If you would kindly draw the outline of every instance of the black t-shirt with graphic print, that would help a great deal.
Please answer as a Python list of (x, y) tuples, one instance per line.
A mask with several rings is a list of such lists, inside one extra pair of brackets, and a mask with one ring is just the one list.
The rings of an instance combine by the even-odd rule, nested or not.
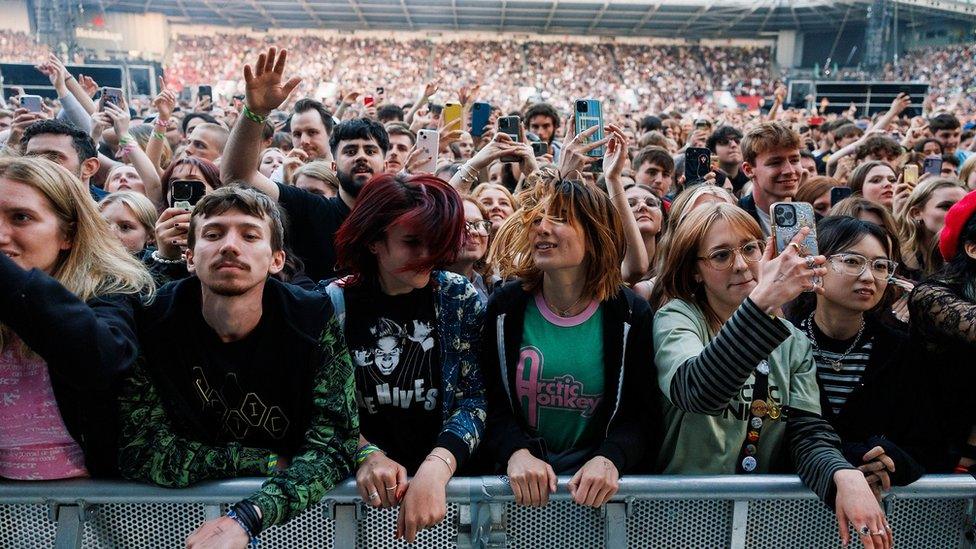
[(345, 335), (355, 371), (361, 430), (364, 437), (413, 474), (435, 444), (442, 427), (441, 361), (434, 306), (434, 295), (430, 286), (401, 295), (388, 296), (377, 288), (365, 286), (344, 289), (346, 306)]

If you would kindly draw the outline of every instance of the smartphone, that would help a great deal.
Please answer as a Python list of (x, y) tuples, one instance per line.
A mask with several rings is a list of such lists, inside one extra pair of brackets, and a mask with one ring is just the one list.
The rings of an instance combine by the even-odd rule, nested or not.
[(830, 203), (832, 207), (842, 200), (852, 195), (853, 190), (849, 187), (841, 186), (835, 186), (830, 188)]
[(188, 86), (184, 86), (180, 94), (180, 101), (188, 103), (192, 100), (192, 89)]
[(196, 180), (176, 180), (171, 182), (170, 205), (172, 207), (190, 211), (200, 199), (204, 196), (206, 192), (204, 183)]
[(784, 250), (803, 227), (807, 227), (811, 230), (801, 244), (802, 255), (818, 255), (818, 246), (816, 236), (816, 223), (814, 210), (811, 204), (804, 202), (775, 202), (770, 207), (771, 233), (774, 239), (777, 255)]
[(451, 127), (452, 130), (456, 129), (458, 130), (462, 129), (461, 123), (455, 121), (461, 120), (462, 112), (462, 107), (460, 103), (452, 101), (448, 101), (444, 106), (443, 113), (444, 122), (442, 127), (447, 128), (453, 123), (454, 123), (456, 127)]
[(212, 100), (213, 97), (212, 86), (208, 85), (202, 85), (198, 87), (198, 97), (207, 97)]
[(481, 137), (484, 132), (484, 128), (490, 123), (489, 120), (491, 112), (491, 105), (486, 102), (475, 102), (472, 107), (471, 116), (471, 132), (472, 137)]
[(363, 100), (365, 108), (366, 107), (371, 107), (375, 106), (376, 100), (375, 102), (375, 97), (371, 95), (366, 95)]
[(104, 87), (102, 90), (101, 110), (104, 110), (104, 105), (110, 103), (117, 106), (122, 103), (123, 93), (120, 88)]
[[(918, 182), (919, 176), (918, 164), (906, 164), (903, 173), (903, 182), (908, 185), (912, 189), (914, 189)], [(941, 175), (941, 167), (940, 165), (939, 170)]]
[(685, 153), (684, 173), (685, 179), (685, 188), (705, 183), (705, 177), (711, 170), (711, 152), (708, 148), (689, 147)]
[(549, 151), (549, 144), (541, 141), (537, 141), (531, 143), (532, 150), (535, 157), (540, 157), (546, 155)]
[[(519, 116), (507, 116), (498, 118), (498, 128), (499, 132), (508, 134), (511, 138), (513, 142), (520, 143), (522, 139), (521, 128), (521, 121)], [(517, 157), (512, 157), (506, 156), (499, 159), (503, 162), (518, 162), (521, 160)]]
[(443, 111), (444, 107), (443, 105), (431, 103), (429, 106), (430, 113), (433, 115), (439, 116)]
[(424, 152), (424, 156), (430, 158), (427, 162), (417, 168), (420, 173), (434, 173), (436, 167), (439, 148), (439, 134), (438, 130), (422, 129), (418, 131), (416, 148)]
[(42, 112), (43, 99), (38, 95), (24, 95), (20, 97), (20, 103), (22, 107), (28, 110), (28, 112), (35, 113)]
[[(600, 101), (595, 99), (579, 99), (574, 102), (574, 122), (577, 135), (594, 126), (598, 128), (596, 132), (585, 141), (590, 142), (601, 140), (604, 136), (603, 129), (602, 105)], [(604, 147), (602, 146), (587, 152), (588, 156), (595, 157), (602, 159), (604, 152)]]
[(923, 172), (931, 174), (935, 176), (940, 176), (942, 168), (942, 160), (941, 156), (928, 156), (923, 159)]

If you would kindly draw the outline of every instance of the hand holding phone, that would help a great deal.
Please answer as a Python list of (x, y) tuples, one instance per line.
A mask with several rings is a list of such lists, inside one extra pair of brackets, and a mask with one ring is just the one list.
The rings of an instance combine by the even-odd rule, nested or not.
[(942, 156), (934, 155), (932, 156), (928, 156), (923, 159), (923, 172), (930, 174), (936, 177), (941, 176), (942, 164)]
[(206, 188), (203, 182), (195, 180), (176, 180), (171, 182), (170, 201), (171, 207), (188, 211), (192, 210), (193, 206), (206, 194)]
[(20, 97), (20, 103), (23, 108), (27, 109), (28, 112), (35, 113), (42, 113), (43, 101), (40, 95), (24, 95)]
[[(498, 128), (499, 132), (509, 135), (514, 143), (522, 143), (522, 135), (521, 120), (519, 116), (507, 116), (498, 119)], [(500, 160), (504, 163), (515, 163), (520, 162), (520, 158), (516, 156), (503, 156)]]
[(439, 134), (438, 130), (422, 129), (418, 132), (416, 148), (419, 154), (427, 159), (424, 163), (415, 167), (411, 166), (411, 173), (434, 173), (436, 167), (439, 148)]
[(705, 177), (711, 170), (711, 152), (708, 148), (688, 147), (685, 153), (684, 173), (685, 179), (685, 188), (704, 183)]

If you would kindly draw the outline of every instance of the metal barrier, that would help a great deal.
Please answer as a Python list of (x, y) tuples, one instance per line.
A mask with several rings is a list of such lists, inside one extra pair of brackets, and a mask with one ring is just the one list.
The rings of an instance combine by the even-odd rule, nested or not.
[[(448, 514), (442, 523), (421, 533), (414, 547), (611, 548), (837, 547), (839, 542), (835, 516), (794, 476), (627, 477), (621, 480), (619, 492), (601, 509), (584, 508), (570, 501), (566, 488), (569, 477), (560, 477), (558, 490), (549, 505), (541, 509), (516, 506), (504, 477), (456, 478), (448, 485)], [(228, 506), (256, 490), (262, 479), (238, 479), (173, 490), (133, 483), (83, 480), (60, 482), (0, 482), (0, 548), (182, 548), (185, 538), (205, 520), (219, 516)], [(907, 487), (894, 489), (883, 502), (898, 546), (925, 548), (973, 547), (976, 479), (968, 475), (928, 476)], [(409, 547), (393, 539), (396, 509), (374, 509), (361, 503), (353, 481), (348, 481), (327, 494), (323, 501), (283, 526), (270, 528), (262, 534), (262, 548), (376, 548)], [(859, 536), (851, 534), (856, 548)]]

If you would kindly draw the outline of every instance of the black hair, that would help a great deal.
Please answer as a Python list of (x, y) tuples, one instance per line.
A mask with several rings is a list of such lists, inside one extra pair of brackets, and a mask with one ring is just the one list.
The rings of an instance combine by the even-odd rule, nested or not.
[(916, 143), (913, 149), (916, 152), (922, 153), (926, 144), (930, 143), (934, 143), (938, 145), (940, 153), (944, 150), (941, 142), (933, 138), (927, 138)]
[(377, 110), (377, 117), (379, 121), (384, 123), (394, 121), (402, 122), (405, 118), (405, 114), (403, 109), (397, 105), (388, 103), (380, 106)]
[(663, 123), (661, 118), (653, 115), (649, 115), (642, 118), (640, 122), (639, 127), (642, 132), (656, 131), (660, 131), (663, 127)]
[(929, 119), (929, 130), (934, 134), (941, 130), (953, 130), (961, 127), (960, 123), (957, 117), (948, 113), (943, 113)]
[(181, 123), (181, 129), (183, 136), (187, 135), (188, 126), (191, 121), (198, 118), (202, 119), (208, 123), (219, 124), (216, 118), (209, 114), (201, 112), (189, 112), (183, 119)]
[[(817, 240), (819, 254), (829, 257), (848, 249), (860, 242), (867, 236), (873, 237), (880, 242), (888, 258), (892, 259), (894, 248), (897, 244), (896, 237), (892, 235), (882, 226), (853, 217), (836, 215), (825, 217), (817, 224)], [(802, 294), (789, 304), (786, 313), (789, 318), (798, 319), (806, 318), (816, 307), (816, 293), (810, 292)], [(869, 314), (878, 315), (892, 303), (893, 285), (888, 284), (883, 297)]]
[[(316, 100), (307, 98), (303, 98), (296, 102), (293, 109), (293, 114), (298, 114), (314, 110), (318, 113), (326, 132), (331, 135), (335, 127), (335, 121), (331, 112), (320, 102)], [(289, 125), (291, 118), (289, 117)]]
[(972, 215), (965, 223), (959, 236), (957, 249), (954, 256), (944, 264), (940, 271), (931, 277), (937, 281), (950, 286), (971, 301), (976, 301), (976, 260), (968, 255), (965, 251), (965, 243), (976, 243), (976, 215)]
[[(526, 124), (534, 117), (539, 116), (544, 116), (549, 117), (552, 121), (554, 128), (558, 129), (560, 126), (560, 118), (558, 112), (550, 103), (540, 102), (530, 106), (525, 110), (523, 119)], [(520, 114), (516, 112), (515, 115)]]
[(730, 139), (734, 139), (741, 143), (743, 136), (742, 132), (733, 126), (724, 125), (715, 129), (708, 138), (706, 142), (706, 147), (714, 153), (718, 152), (716, 148), (718, 144), (723, 143)]
[(27, 127), (21, 139), (21, 144), (26, 145), (35, 136), (48, 134), (69, 136), (72, 140), (72, 144), (79, 157), (79, 163), (92, 158), (97, 158), (98, 152), (94, 141), (88, 133), (71, 124), (56, 120), (40, 120)]
[(355, 139), (363, 139), (374, 140), (380, 147), (384, 155), (388, 152), (390, 146), (388, 134), (384, 126), (378, 122), (367, 118), (360, 118), (342, 122), (334, 127), (330, 137), (330, 148), (334, 157), (337, 153), (340, 142)]

